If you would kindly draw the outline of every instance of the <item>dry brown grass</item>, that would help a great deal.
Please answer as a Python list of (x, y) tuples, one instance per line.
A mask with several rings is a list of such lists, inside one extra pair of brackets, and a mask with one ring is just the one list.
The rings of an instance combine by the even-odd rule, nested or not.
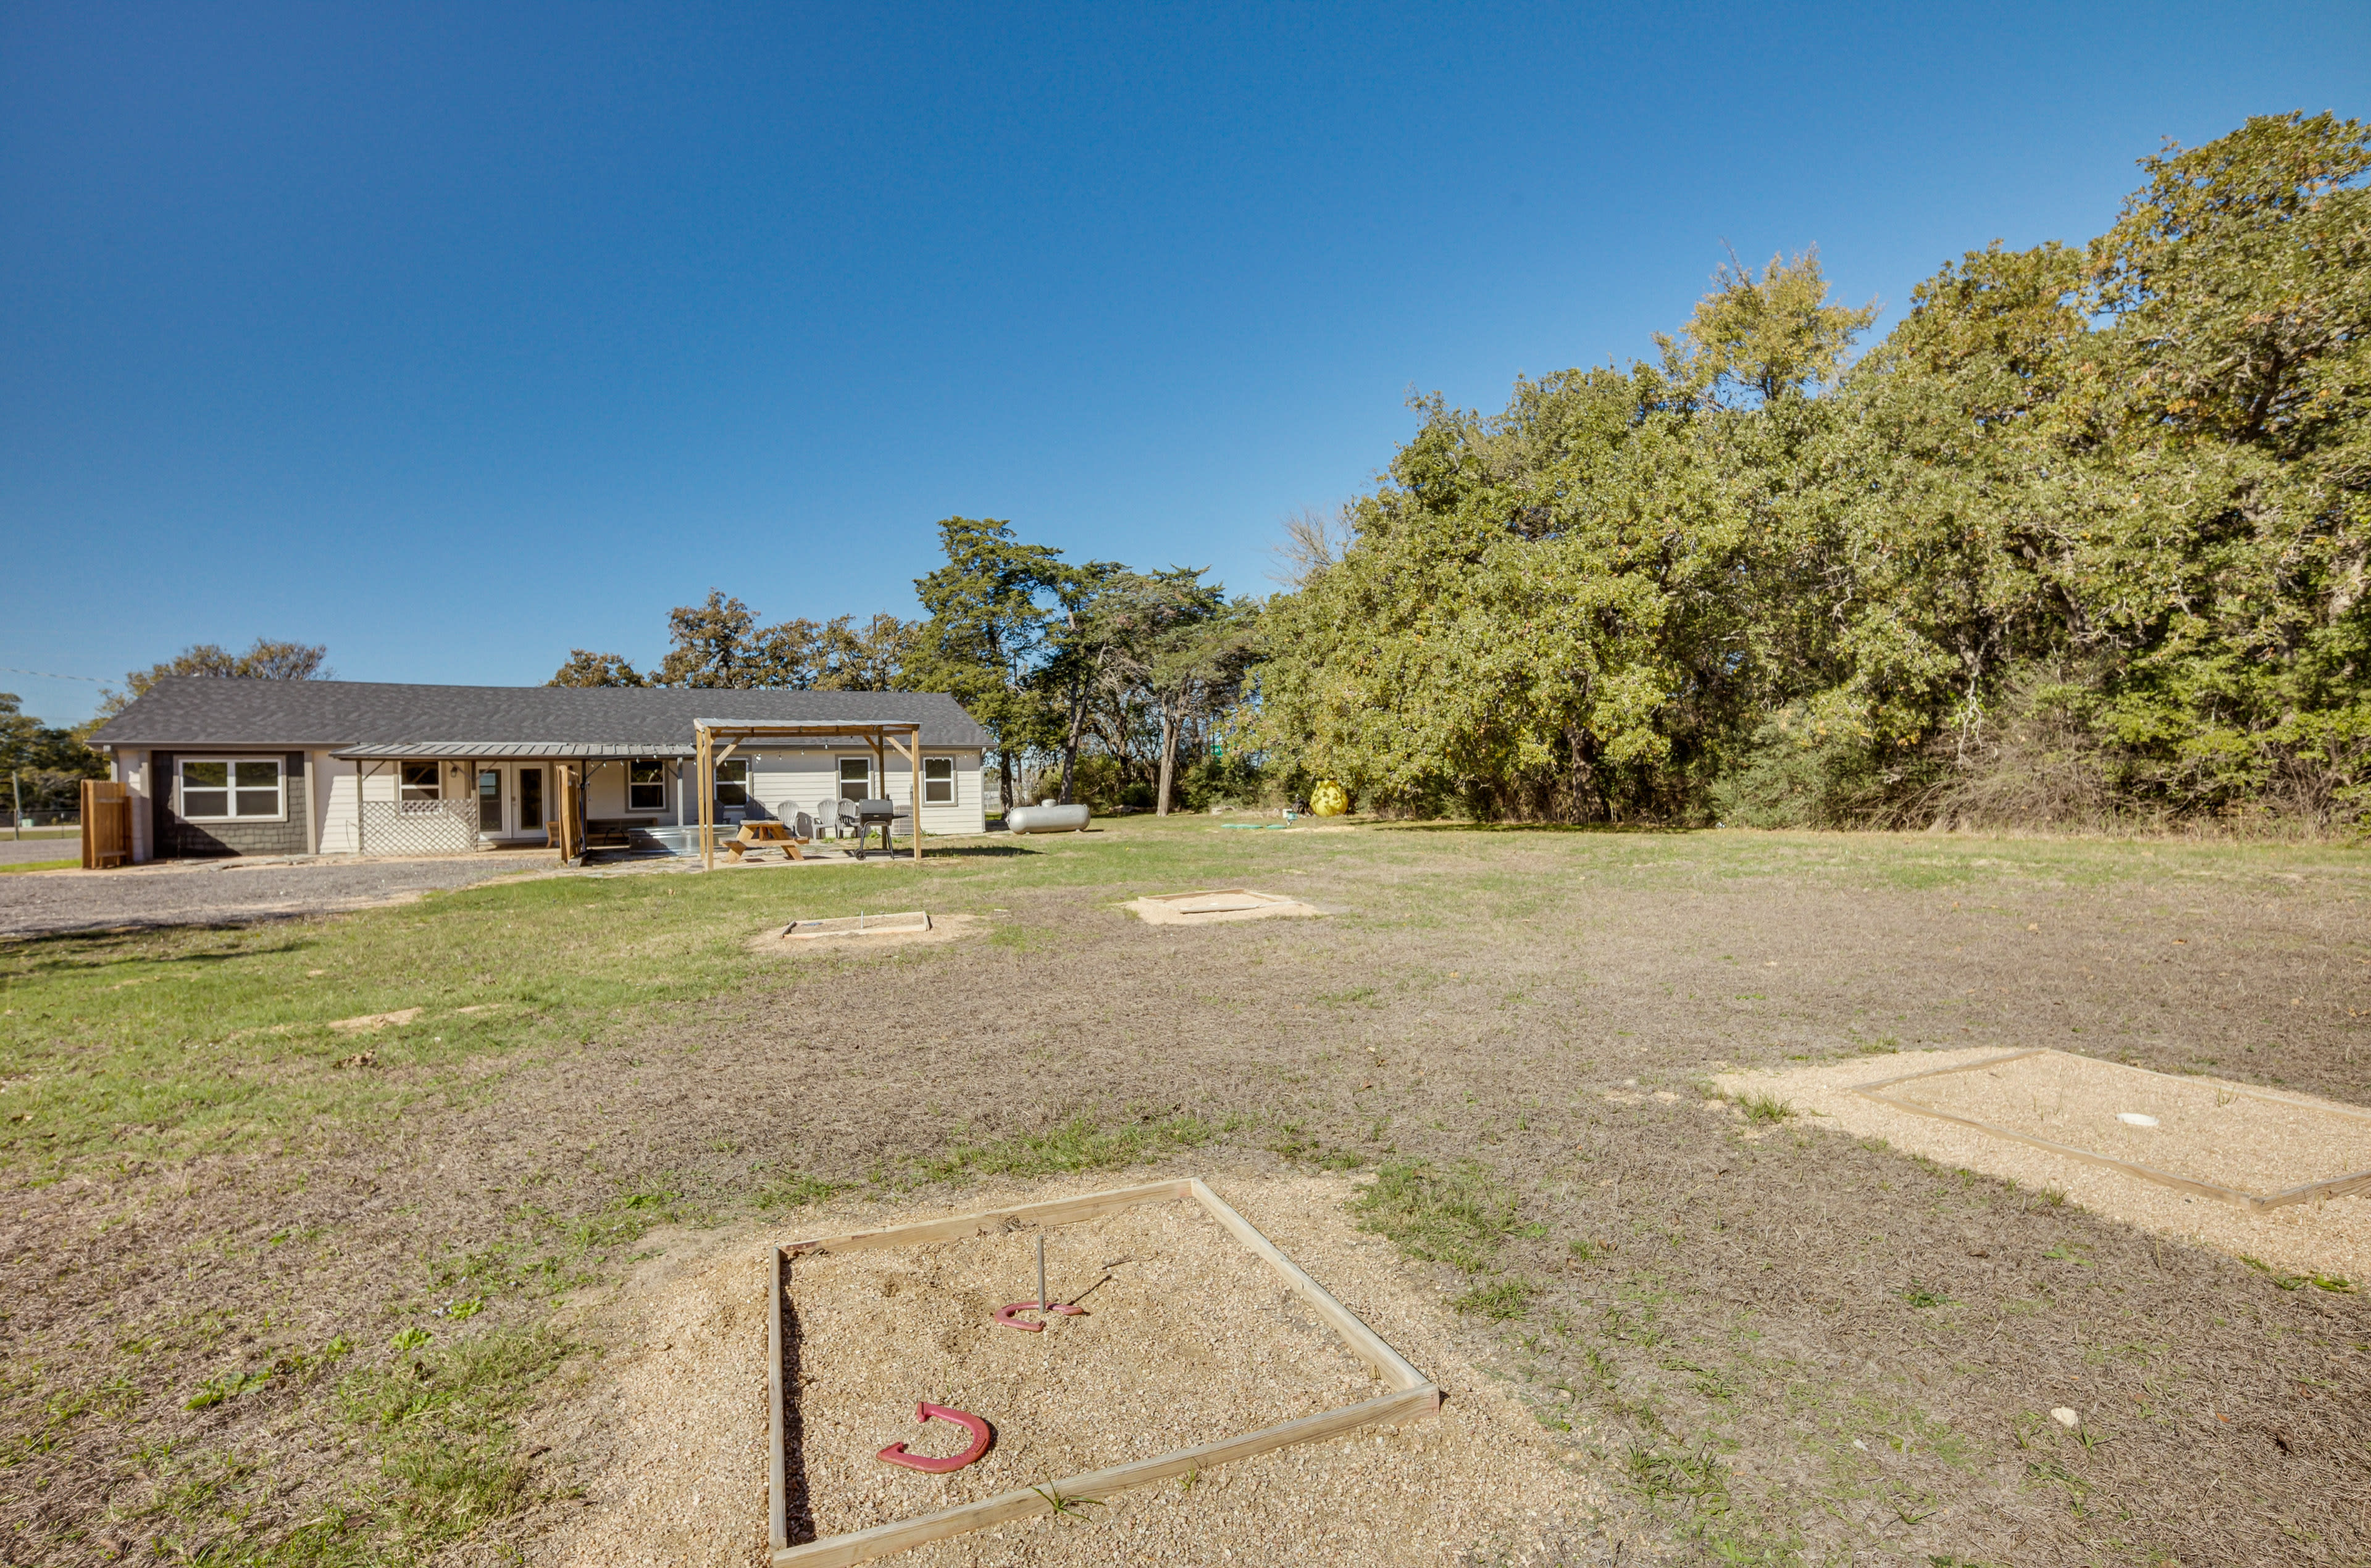
[[(746, 911), (722, 910), (713, 951), (659, 948), (653, 963), (727, 965), (700, 994), (575, 1012), (551, 997), (512, 1052), (426, 1066), (411, 1111), (336, 1140), (74, 1170), (9, 1192), (6, 1541), (13, 1561), (363, 1561), (415, 1496), (370, 1460), (410, 1451), (330, 1393), (356, 1371), (446, 1376), (459, 1347), (547, 1323), (550, 1286), (615, 1278), (650, 1222), (753, 1214), (763, 1202), (1173, 1157), (1220, 1172), (1324, 1164), (1380, 1173), (1396, 1195), (1368, 1221), (1432, 1257), (1470, 1343), (1683, 1559), (2011, 1562), (2353, 1562), (2371, 1553), (2371, 1318), (2365, 1296), (2291, 1288), (2231, 1259), (2169, 1244), (2040, 1195), (1780, 1120), (1750, 1124), (1701, 1110), (1699, 1080), (1724, 1064), (1816, 1060), (1911, 1043), (2053, 1045), (2370, 1100), (2363, 869), (2314, 852), (1950, 838), (1382, 830), (1300, 839), (1139, 823), (1055, 852), (899, 871), (918, 905), (979, 915), (983, 940), (787, 964), (746, 954)], [(480, 1445), (487, 1520), (438, 1539), (454, 1562), (534, 1543), (591, 1455), (529, 1454), (488, 1427)], [(1240, 879), (1344, 910), (1328, 920), (1147, 928), (1115, 907), (1134, 894)], [(599, 1371), (597, 1342), (503, 1384), (528, 1412)], [(204, 1379), (261, 1370), (269, 1380), (191, 1411)], [(452, 904), (532, 915), (518, 890), (484, 890)], [(436, 1336), (418, 1352), (385, 1348), (411, 1326)], [(2063, 1403), (2088, 1412), (2075, 1433), (2047, 1419)], [(432, 1311), (483, 1298), (468, 1321)]]

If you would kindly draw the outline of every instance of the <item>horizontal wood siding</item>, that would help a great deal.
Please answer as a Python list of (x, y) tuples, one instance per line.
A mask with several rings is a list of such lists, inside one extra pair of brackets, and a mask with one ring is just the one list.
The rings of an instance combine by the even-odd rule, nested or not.
[[(801, 810), (818, 815), (839, 798), (838, 763), (840, 755), (870, 757), (867, 752), (761, 754), (752, 759), (749, 782), (753, 800), (767, 816), (790, 820)], [(925, 749), (924, 757), (942, 756), (954, 759), (955, 801), (924, 807), (921, 819), (924, 834), (937, 836), (974, 835), (986, 831), (978, 753)], [(911, 806), (912, 781), (904, 758), (892, 752), (886, 760), (886, 796), (901, 807)]]

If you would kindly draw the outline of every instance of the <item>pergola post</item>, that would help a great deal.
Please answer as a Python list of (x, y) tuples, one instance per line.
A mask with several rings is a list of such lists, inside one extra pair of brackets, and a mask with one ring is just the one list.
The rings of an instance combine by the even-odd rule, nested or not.
[(922, 803), (919, 730), (918, 726), (902, 741), (883, 732), (884, 737), (908, 761), (910, 824), (913, 859), (921, 860), (921, 818)]
[(579, 786), (579, 769), (575, 763), (555, 760), (552, 768), (554, 787), (549, 807), (551, 823), (556, 826), (557, 844), (563, 865), (581, 861), (584, 852), (583, 802)]
[(713, 870), (714, 826), (713, 816), (713, 791), (710, 781), (713, 740), (712, 733), (705, 725), (696, 726), (697, 746), (696, 770), (703, 870)]

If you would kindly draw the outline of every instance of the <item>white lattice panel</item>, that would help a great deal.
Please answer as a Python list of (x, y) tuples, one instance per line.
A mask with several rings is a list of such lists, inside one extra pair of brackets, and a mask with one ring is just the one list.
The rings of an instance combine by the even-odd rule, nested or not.
[(372, 855), (442, 854), (471, 850), (478, 845), (475, 801), (362, 801), (363, 852)]

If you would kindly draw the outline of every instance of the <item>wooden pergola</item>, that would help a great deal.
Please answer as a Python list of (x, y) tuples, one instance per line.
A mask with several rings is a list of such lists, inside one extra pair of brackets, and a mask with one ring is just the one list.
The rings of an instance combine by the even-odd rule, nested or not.
[(824, 739), (847, 738), (867, 742), (874, 756), (874, 776), (886, 790), (885, 766), (887, 750), (893, 748), (908, 760), (911, 783), (909, 817), (913, 859), (919, 862), (923, 857), (920, 815), (922, 789), (919, 751), (920, 723), (903, 721), (847, 721), (827, 720), (758, 721), (706, 719), (695, 721), (698, 790), (702, 870), (713, 869), (715, 842), (714, 770), (745, 744), (772, 738)]

